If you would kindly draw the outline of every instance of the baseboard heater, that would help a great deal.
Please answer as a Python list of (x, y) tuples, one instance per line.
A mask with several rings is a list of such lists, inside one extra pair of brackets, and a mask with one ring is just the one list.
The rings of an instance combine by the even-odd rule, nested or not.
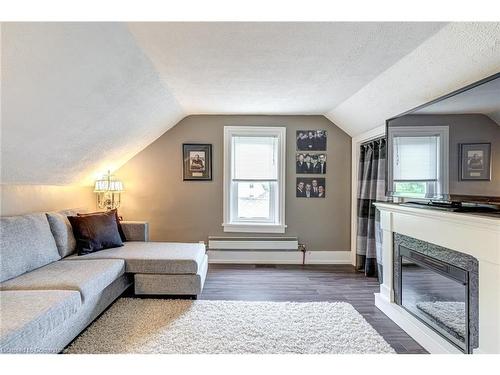
[(297, 237), (284, 236), (276, 237), (241, 237), (209, 236), (208, 243), (208, 249), (211, 250), (224, 251), (222, 250), (233, 251), (241, 250), (244, 251), (297, 251), (299, 246)]

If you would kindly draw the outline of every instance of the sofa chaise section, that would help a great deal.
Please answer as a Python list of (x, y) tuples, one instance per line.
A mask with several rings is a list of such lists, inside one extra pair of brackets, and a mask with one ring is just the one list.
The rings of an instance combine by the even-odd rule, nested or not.
[(121, 259), (125, 260), (126, 266), (126, 272), (131, 273), (164, 274), (196, 274), (203, 261), (205, 254), (205, 248), (203, 244), (176, 243), (170, 242), (150, 242), (126, 241), (123, 247), (112, 248), (81, 256), (74, 255), (65, 259), (70, 260), (109, 259)]
[(151, 274), (139, 273), (134, 275), (134, 287), (136, 295), (187, 295), (196, 296), (201, 294), (205, 281), (208, 269), (208, 258), (205, 254), (203, 261), (199, 267), (197, 273), (193, 274)]
[[(79, 261), (91, 259), (124, 259), (126, 272), (134, 274), (135, 288), (135, 294), (140, 295), (148, 294), (155, 295), (197, 295), (201, 293), (208, 269), (208, 259), (205, 253), (205, 245), (196, 243), (156, 242), (126, 241), (123, 247), (108, 249), (81, 256), (76, 255), (65, 258), (69, 261)], [(122, 225), (126, 228), (126, 223)]]

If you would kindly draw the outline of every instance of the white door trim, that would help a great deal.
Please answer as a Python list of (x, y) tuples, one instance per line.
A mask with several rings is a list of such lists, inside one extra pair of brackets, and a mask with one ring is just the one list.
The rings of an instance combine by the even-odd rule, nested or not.
[(352, 172), (351, 179), (352, 177), (351, 188), (352, 186), (351, 195), (351, 260), (351, 264), (356, 266), (356, 249), (357, 227), (357, 203), (358, 177), (359, 169), (358, 167), (360, 154), (359, 150), (361, 144), (368, 141), (385, 135), (385, 124), (352, 138)]

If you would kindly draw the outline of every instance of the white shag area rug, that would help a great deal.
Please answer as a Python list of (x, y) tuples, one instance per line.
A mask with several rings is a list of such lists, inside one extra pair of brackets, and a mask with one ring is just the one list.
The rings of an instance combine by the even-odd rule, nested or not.
[(442, 301), (436, 301), (434, 302), (420, 302), (416, 304), (417, 308), (424, 312), (434, 319), (445, 328), (452, 331), (454, 333), (460, 338), (464, 338), (466, 333), (465, 331), (466, 319), (465, 304), (464, 302)]
[(391, 346), (374, 329), (350, 304), (342, 302), (267, 302), (143, 299), (121, 298), (66, 349), (64, 353), (120, 353), (185, 354), (254, 353), (258, 354), (277, 353), (395, 353)]

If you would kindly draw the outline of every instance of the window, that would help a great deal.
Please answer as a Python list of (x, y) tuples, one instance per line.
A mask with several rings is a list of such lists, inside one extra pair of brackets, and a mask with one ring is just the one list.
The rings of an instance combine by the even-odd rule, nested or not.
[(392, 195), (397, 196), (415, 198), (432, 198), (445, 197), (448, 193), (448, 127), (444, 126), (412, 127), (406, 126), (389, 128), (389, 160), (391, 160), (388, 173), (390, 188), (392, 185)]
[(410, 197), (412, 196), (418, 198), (425, 198), (429, 190), (427, 182), (400, 182), (394, 182), (394, 187), (396, 195), (402, 195)]
[(224, 132), (224, 232), (284, 233), (286, 227), (284, 223), (285, 211), (284, 203), (285, 191), (285, 151), (286, 129), (282, 127), (238, 127), (226, 126)]

